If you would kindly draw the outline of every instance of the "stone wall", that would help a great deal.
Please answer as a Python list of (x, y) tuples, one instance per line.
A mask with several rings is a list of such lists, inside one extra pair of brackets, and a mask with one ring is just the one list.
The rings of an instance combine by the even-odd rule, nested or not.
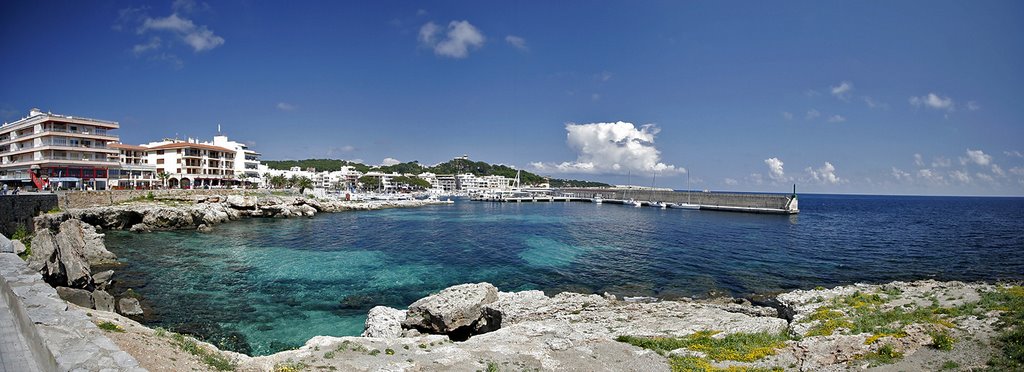
[(218, 195), (265, 195), (270, 194), (270, 190), (216, 189), (192, 189), (188, 190), (178, 189), (166, 189), (162, 190), (113, 190), (91, 191), (66, 191), (58, 192), (61, 209), (96, 207), (113, 205), (133, 200), (145, 199), (149, 194), (158, 199), (189, 199), (197, 196)]
[(20, 194), (18, 195), (4, 195), (0, 196), (0, 233), (8, 237), (12, 236), (19, 226), (23, 227), (30, 232), (34, 230), (33, 218), (38, 215), (54, 209), (58, 204), (58, 199), (56, 195), (52, 194)]
[(10, 311), (14, 317), (17, 328), (24, 338), (35, 362), (44, 371), (97, 371), (101, 370), (144, 371), (130, 354), (121, 350), (92, 322), (84, 311), (65, 302), (58, 297), (56, 290), (46, 283), (40, 274), (29, 269), (24, 261), (14, 254), (0, 254), (0, 295), (9, 306), (0, 311)]

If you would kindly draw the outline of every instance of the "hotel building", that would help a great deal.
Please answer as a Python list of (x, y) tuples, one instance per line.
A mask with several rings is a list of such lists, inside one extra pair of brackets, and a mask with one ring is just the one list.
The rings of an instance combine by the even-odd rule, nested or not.
[(107, 189), (109, 171), (118, 168), (117, 156), (119, 150), (109, 147), (108, 143), (118, 141), (118, 136), (110, 132), (119, 128), (119, 124), (114, 121), (59, 115), (32, 109), (26, 118), (0, 126), (0, 183), (18, 187), (33, 185), (39, 188), (46, 187), (49, 183), (58, 182), (55, 186), (72, 188), (83, 187)]

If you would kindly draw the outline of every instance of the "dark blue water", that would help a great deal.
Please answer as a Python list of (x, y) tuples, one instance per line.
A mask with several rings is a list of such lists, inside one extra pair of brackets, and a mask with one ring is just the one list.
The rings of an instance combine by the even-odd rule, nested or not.
[(506, 291), (530, 289), (667, 297), (701, 296), (711, 292), (742, 295), (861, 282), (926, 279), (971, 280), (1024, 279), (1024, 198), (977, 198), (807, 195), (800, 197), (801, 215), (789, 216), (656, 209), (582, 203), (497, 204), (467, 201), (451, 205), (318, 215), (310, 219), (252, 219), (216, 226), (214, 232), (108, 233), (106, 243), (126, 265), (117, 269), (118, 291), (131, 287), (141, 294), (149, 311), (146, 324), (194, 334), (231, 349), (260, 355), (298, 346), (314, 335), (358, 335), (368, 309), (378, 304), (402, 308), (415, 300), (452, 284), (487, 281)]

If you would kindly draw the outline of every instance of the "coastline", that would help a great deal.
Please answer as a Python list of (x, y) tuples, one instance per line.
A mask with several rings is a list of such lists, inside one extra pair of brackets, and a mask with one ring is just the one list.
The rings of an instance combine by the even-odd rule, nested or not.
[[(744, 299), (724, 298), (697, 300), (618, 299), (614, 296), (564, 292), (550, 297), (539, 291), (497, 292), (460, 317), (497, 313), (501, 326), (453, 343), (451, 335), (427, 333), (406, 324), (407, 310), (371, 308), (364, 337), (315, 336), (298, 349), (257, 357), (220, 350), (211, 344), (158, 329), (151, 329), (117, 313), (83, 308), (95, 325), (115, 328), (106, 335), (148, 370), (213, 369), (224, 366), (243, 371), (278, 371), (317, 367), (350, 370), (458, 370), (505, 369), (670, 370), (682, 364), (722, 368), (779, 368), (783, 370), (938, 369), (948, 361), (966, 369), (981, 368), (998, 351), (993, 348), (1000, 311), (978, 306), (985, 294), (1007, 290), (1005, 286), (984, 283), (938, 282), (930, 280), (872, 285), (857, 284), (825, 289), (798, 290), (767, 297), (774, 307), (757, 306)], [(416, 206), (430, 203), (360, 202), (324, 202), (294, 197), (233, 198), (220, 196), (151, 202), (137, 201), (114, 206), (73, 209), (38, 217), (37, 228), (59, 230), (66, 221), (77, 219), (98, 224), (99, 228), (137, 231), (203, 229), (242, 218), (274, 218), (307, 217), (320, 213)], [(701, 349), (666, 349), (646, 341), (658, 336), (688, 341), (705, 335), (717, 339), (755, 335), (777, 337), (758, 359), (746, 360), (716, 359)], [(874, 332), (851, 332), (856, 315), (864, 308), (883, 313), (905, 308), (904, 312), (929, 311), (928, 316)], [(956, 340), (950, 350), (940, 350), (935, 343), (939, 333)], [(887, 365), (873, 359), (883, 351), (891, 354)], [(980, 310), (968, 312), (958, 310), (970, 305)]]

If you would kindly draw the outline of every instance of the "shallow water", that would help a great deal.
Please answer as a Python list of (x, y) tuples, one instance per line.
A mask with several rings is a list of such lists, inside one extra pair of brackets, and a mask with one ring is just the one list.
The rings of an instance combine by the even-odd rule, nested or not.
[(702, 211), (666, 210), (583, 203), (543, 203), (503, 204), (465, 201), (452, 205), (329, 214), (297, 219), (251, 219), (216, 226), (211, 234), (188, 231), (145, 233), (107, 232), (106, 244), (125, 265), (117, 269), (115, 293), (131, 287), (142, 295), (148, 312), (145, 324), (193, 334), (229, 349), (261, 355), (299, 346), (314, 335), (359, 335), (369, 307), (384, 305), (402, 308), (417, 299), (453, 284), (488, 281), (505, 291), (533, 289), (666, 297), (699, 296), (714, 291), (738, 296), (858, 282), (925, 279), (962, 280), (1024, 280), (1024, 198), (978, 198), (806, 195), (800, 198), (801, 214), (794, 216), (763, 215)]

